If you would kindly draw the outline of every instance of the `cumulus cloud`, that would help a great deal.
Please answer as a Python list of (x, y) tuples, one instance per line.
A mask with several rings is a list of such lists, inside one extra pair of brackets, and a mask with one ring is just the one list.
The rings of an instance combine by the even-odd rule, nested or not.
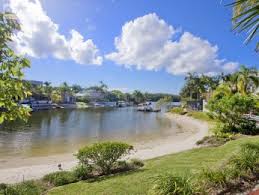
[(178, 40), (173, 40), (177, 31), (173, 26), (169, 25), (163, 20), (158, 17), (155, 13), (152, 13), (128, 22), (122, 27), (122, 31), (120, 36), (116, 37), (114, 43), (117, 51), (107, 54), (105, 57), (110, 60), (128, 67), (136, 67), (137, 69), (156, 70), (164, 69), (168, 72), (175, 75), (183, 75), (189, 72), (195, 72), (199, 73), (212, 74), (220, 72), (230, 72), (236, 69), (238, 65), (236, 62), (229, 62), (223, 59), (218, 59), (218, 47), (211, 44), (206, 40), (200, 38), (188, 32), (183, 32)]
[(17, 33), (13, 38), (14, 42), (12, 43), (14, 48), (17, 52), (22, 54), (26, 54), (30, 56), (40, 58), (49, 56), (53, 56), (54, 58), (66, 60), (71, 59), (78, 63), (87, 65), (88, 64), (102, 65), (102, 58), (99, 54), (99, 51), (97, 47), (91, 39), (85, 40), (83, 36), (80, 33), (73, 29), (71, 31), (71, 38), (69, 39), (60, 33), (58, 24), (54, 23), (51, 19), (46, 13), (43, 9), (41, 4), (39, 0), (8, 0), (8, 6), (11, 11), (16, 14), (21, 24), (22, 30)]

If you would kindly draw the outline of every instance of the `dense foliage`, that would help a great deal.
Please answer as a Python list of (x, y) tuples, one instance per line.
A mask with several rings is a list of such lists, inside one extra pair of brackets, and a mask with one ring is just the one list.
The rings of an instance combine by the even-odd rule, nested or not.
[(79, 151), (76, 155), (79, 160), (81, 164), (88, 166), (93, 166), (103, 174), (109, 174), (117, 161), (122, 157), (130, 152), (133, 148), (134, 147), (125, 143), (117, 142), (104, 142), (102, 143), (96, 143), (90, 146), (87, 146), (79, 150)]
[(21, 100), (29, 96), (30, 92), (27, 87), (23, 80), (23, 69), (29, 67), (30, 63), (28, 59), (19, 56), (15, 54), (13, 50), (9, 46), (12, 40), (12, 36), (15, 31), (21, 29), (14, 14), (8, 13), (0, 13), (0, 124), (6, 121), (12, 121), (18, 119), (26, 119), (29, 115), (29, 110), (23, 107), (18, 104), (19, 100)]
[(59, 186), (71, 183), (78, 181), (77, 180), (76, 176), (71, 172), (67, 171), (59, 171), (57, 172), (51, 173), (46, 175), (43, 177), (43, 181), (48, 182), (53, 185), (55, 186)]
[(90, 166), (84, 164), (80, 164), (76, 166), (73, 171), (75, 177), (79, 180), (83, 180), (87, 179), (91, 176), (93, 168)]
[(0, 184), (0, 194), (7, 195), (39, 195), (43, 194), (44, 190), (43, 186), (40, 185), (34, 181), (26, 181), (21, 183), (10, 185)]
[[(254, 135), (259, 133), (259, 129), (256, 126), (256, 121), (248, 116), (251, 114), (258, 114), (259, 106), (259, 97), (256, 91), (259, 86), (259, 74), (257, 68), (249, 68), (242, 65), (239, 70), (231, 74), (215, 76), (196, 75), (195, 73), (186, 75), (186, 81), (181, 91), (182, 100), (186, 100), (187, 109), (192, 107), (187, 105), (194, 99), (199, 100), (204, 99), (208, 101), (208, 105), (204, 108), (207, 108), (209, 112), (206, 118), (210, 117), (221, 123), (217, 127), (217, 135), (224, 135), (221, 133), (238, 133)], [(182, 108), (175, 108), (171, 111), (175, 113), (186, 114)], [(192, 115), (192, 113), (189, 109), (187, 115)], [(199, 112), (194, 112), (195, 114)]]
[(258, 134), (259, 130), (256, 130), (256, 126), (255, 121), (249, 120), (250, 119), (244, 117), (244, 113), (245, 114), (249, 113), (255, 109), (256, 102), (253, 96), (247, 96), (236, 93), (237, 94), (230, 95), (226, 95), (221, 98), (215, 97), (211, 98), (208, 104), (208, 108), (211, 112), (212, 115), (217, 119), (224, 124), (223, 129), (221, 129), (225, 132), (234, 132), (248, 134)]
[(219, 82), (222, 78), (224, 76), (212, 76), (212, 77), (204, 75), (199, 75), (195, 73), (189, 73), (185, 78), (185, 83), (183, 87), (180, 92), (181, 97), (184, 99), (192, 100), (193, 99), (199, 100), (199, 99), (203, 98), (204, 93), (209, 92), (216, 89), (216, 88), (219, 84)]

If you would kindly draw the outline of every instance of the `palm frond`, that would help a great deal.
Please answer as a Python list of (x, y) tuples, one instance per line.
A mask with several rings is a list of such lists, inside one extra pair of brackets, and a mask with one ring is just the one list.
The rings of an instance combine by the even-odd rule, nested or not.
[[(233, 15), (232, 19), (233, 23), (233, 30), (239, 33), (245, 31), (249, 34), (245, 40), (246, 45), (248, 43), (258, 35), (259, 23), (259, 0), (235, 0), (235, 1), (225, 6), (229, 6), (233, 7)], [(256, 51), (259, 51), (259, 44), (257, 41), (256, 46)]]

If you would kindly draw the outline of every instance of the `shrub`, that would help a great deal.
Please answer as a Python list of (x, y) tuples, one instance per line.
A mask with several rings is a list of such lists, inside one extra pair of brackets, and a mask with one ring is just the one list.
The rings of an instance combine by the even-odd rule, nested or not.
[(46, 175), (43, 177), (43, 181), (49, 182), (51, 184), (55, 186), (59, 186), (75, 182), (77, 181), (77, 179), (73, 173), (74, 172), (64, 171), (59, 171), (57, 172), (51, 173)]
[(109, 174), (114, 166), (115, 162), (121, 158), (123, 156), (129, 153), (133, 148), (134, 147), (125, 143), (117, 142), (104, 142), (102, 143), (96, 143), (90, 146), (87, 146), (79, 150), (79, 151), (76, 155), (79, 160), (81, 164), (88, 165), (92, 165), (101, 171), (102, 174)]
[(116, 161), (114, 165), (113, 170), (115, 172), (120, 172), (127, 171), (131, 169), (132, 169), (132, 168), (129, 163), (125, 162), (127, 161), (123, 161), (119, 160), (121, 161)]
[(251, 172), (254, 173), (257, 168), (259, 157), (259, 147), (258, 145), (249, 143), (250, 144), (245, 144), (241, 146), (241, 150), (240, 150), (239, 154), (234, 155), (230, 160), (229, 165), (234, 169), (232, 170), (237, 170), (239, 171), (235, 172), (235, 176), (239, 176), (243, 173)]
[(239, 133), (241, 133), (247, 135), (255, 135), (259, 134), (259, 128), (256, 127), (256, 122), (255, 120), (251, 120), (247, 118), (242, 118), (238, 120), (239, 124)]
[(0, 184), (0, 194), (4, 194), (5, 191), (7, 187), (7, 184), (1, 183)]
[(76, 166), (74, 170), (73, 171), (74, 176), (79, 180), (83, 180), (88, 179), (91, 175), (92, 171), (92, 167), (90, 166), (85, 165), (81, 164), (77, 166)]
[(144, 166), (144, 162), (142, 160), (134, 158), (135, 159), (131, 159), (130, 161), (130, 165), (134, 168), (144, 167), (142, 166)]
[(251, 151), (255, 151), (258, 155), (259, 153), (259, 143), (255, 144), (257, 143), (246, 143), (242, 145), (241, 146), (241, 152), (244, 153), (249, 153)]
[(203, 169), (199, 176), (200, 182), (201, 182), (200, 185), (207, 189), (212, 188), (224, 187), (227, 183), (228, 182), (228, 178), (230, 171), (231, 170), (225, 169), (218, 169), (212, 170), (214, 169), (205, 168), (207, 169)]
[(229, 141), (233, 139), (232, 137), (221, 137), (213, 135), (214, 136), (205, 136), (203, 139), (196, 142), (197, 145), (215, 146), (219, 146), (224, 144)]
[(12, 185), (9, 185), (3, 190), (5, 195), (40, 195), (42, 194), (44, 189), (38, 184), (36, 182), (32, 181), (26, 181), (24, 182)]
[(151, 195), (182, 195), (182, 194), (186, 195), (190, 195), (194, 194), (194, 190), (190, 182), (190, 178), (184, 177), (175, 176), (171, 174), (163, 174), (165, 175), (161, 175), (156, 178), (155, 179), (154, 185), (151, 190), (149, 190), (148, 194)]
[(252, 96), (238, 94), (230, 95), (218, 96), (216, 92), (211, 99), (209, 101), (207, 106), (214, 118), (215, 118), (220, 121), (223, 125), (221, 129), (223, 133), (232, 132), (237, 133), (241, 133), (253, 135), (259, 133), (259, 129), (256, 129), (256, 123), (253, 121), (244, 118), (244, 114), (246, 114), (250, 112), (255, 109), (256, 102), (254, 97)]

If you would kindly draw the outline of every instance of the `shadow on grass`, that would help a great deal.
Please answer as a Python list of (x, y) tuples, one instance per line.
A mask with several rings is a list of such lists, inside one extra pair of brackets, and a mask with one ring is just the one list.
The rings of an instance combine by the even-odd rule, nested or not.
[(83, 182), (90, 183), (103, 181), (104, 180), (112, 178), (118, 176), (126, 176), (137, 173), (143, 172), (147, 170), (148, 169), (143, 168), (141, 169), (137, 169), (131, 170), (124, 172), (119, 172), (107, 175), (98, 176), (90, 178), (86, 180), (81, 181)]

